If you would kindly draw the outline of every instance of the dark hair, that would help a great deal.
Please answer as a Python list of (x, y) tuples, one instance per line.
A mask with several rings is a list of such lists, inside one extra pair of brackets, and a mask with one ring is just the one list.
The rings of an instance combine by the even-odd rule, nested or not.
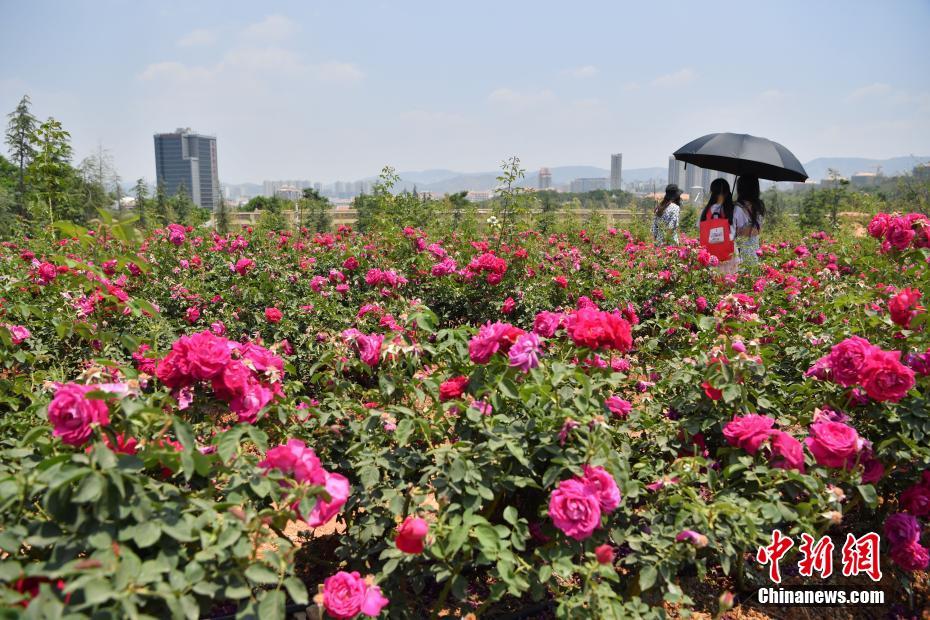
[(674, 203), (680, 207), (681, 205), (681, 198), (682, 194), (677, 185), (671, 184), (666, 187), (666, 192), (664, 198), (656, 207), (654, 212), (656, 216), (662, 216), (670, 203)]
[(740, 176), (737, 182), (737, 201), (741, 203), (748, 204), (751, 208), (749, 211), (750, 221), (754, 227), (759, 227), (760, 221), (760, 217), (765, 217), (765, 207), (760, 195), (760, 187), (758, 178), (749, 176)]
[(724, 178), (717, 178), (710, 184), (710, 197), (700, 216), (699, 221), (704, 221), (708, 214), (712, 206), (716, 204), (719, 197), (723, 194), (724, 198), (722, 208), (726, 219), (732, 224), (733, 219), (734, 205), (729, 184)]

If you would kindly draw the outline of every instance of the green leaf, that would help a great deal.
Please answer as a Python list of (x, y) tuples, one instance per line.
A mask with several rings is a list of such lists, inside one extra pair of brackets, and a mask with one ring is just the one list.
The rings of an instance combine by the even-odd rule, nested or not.
[(657, 572), (655, 566), (646, 566), (640, 571), (639, 580), (639, 586), (641, 591), (645, 591), (651, 588), (655, 584), (657, 577)]
[(487, 551), (491, 551), (495, 553), (500, 549), (500, 538), (495, 530), (492, 526), (485, 524), (479, 524), (474, 527), (473, 534), (483, 549)]
[(500, 390), (503, 395), (510, 399), (519, 399), (519, 393), (515, 385), (511, 379), (504, 377), (501, 381), (499, 385)]
[(146, 548), (156, 543), (161, 536), (161, 530), (158, 524), (154, 521), (150, 520), (146, 520), (139, 523), (135, 526), (133, 539), (140, 548)]
[(865, 502), (870, 506), (874, 508), (877, 504), (878, 498), (877, 493), (873, 485), (869, 484), (865, 485), (858, 485), (857, 489)]
[(299, 579), (293, 576), (290, 576), (285, 579), (284, 584), (288, 594), (295, 604), (306, 605), (309, 603), (309, 597), (304, 583)]
[(173, 426), (179, 442), (186, 448), (191, 449), (197, 448), (192, 429), (189, 424), (188, 424), (176, 416), (173, 416)]
[(101, 496), (104, 485), (102, 476), (96, 474), (92, 474), (84, 478), (81, 483), (76, 494), (72, 497), (72, 501), (76, 503), (85, 503), (97, 501)]
[(268, 619), (272, 620), (283, 619), (285, 611), (285, 596), (283, 592), (279, 590), (272, 590), (266, 592), (261, 598), (258, 607), (258, 617), (263, 620)]
[(277, 584), (280, 576), (262, 564), (253, 563), (245, 570), (245, 575), (251, 582), (262, 584)]

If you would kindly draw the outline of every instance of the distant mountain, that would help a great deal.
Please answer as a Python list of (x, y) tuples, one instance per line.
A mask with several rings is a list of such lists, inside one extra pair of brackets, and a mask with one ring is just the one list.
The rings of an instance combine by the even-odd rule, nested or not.
[[(433, 192), (439, 194), (463, 191), (489, 191), (497, 187), (498, 171), (466, 173), (445, 169), (430, 169), (421, 171), (405, 171), (398, 173), (400, 178), (394, 189), (398, 192), (416, 190)], [(886, 159), (835, 157), (818, 158), (803, 164), (811, 179), (816, 181), (827, 177), (829, 168), (837, 169), (842, 176), (850, 176), (858, 172), (875, 172), (878, 165), (884, 175), (891, 176), (909, 173), (918, 164), (930, 162), (930, 156), (915, 156), (911, 155)], [(578, 178), (609, 178), (609, 169), (593, 166), (550, 166), (553, 187), (565, 186)], [(654, 181), (658, 189), (665, 185), (667, 177), (667, 168), (661, 167), (623, 169), (622, 178), (624, 184)], [(262, 195), (262, 185), (253, 183), (223, 184), (239, 190), (241, 195), (252, 196)], [(538, 170), (527, 171), (525, 178), (518, 185), (535, 188), (539, 185)], [(374, 176), (361, 179), (370, 183), (378, 179)], [(125, 190), (130, 190), (130, 184), (126, 184)], [(332, 187), (327, 182), (324, 187)]]
[(875, 172), (880, 165), (881, 173), (887, 176), (893, 176), (908, 173), (918, 164), (930, 162), (930, 156), (924, 156), (920, 157), (911, 155), (886, 159), (848, 158), (836, 157), (818, 158), (804, 164), (805, 169), (811, 179), (815, 181), (828, 178), (828, 169), (836, 169), (843, 176), (848, 177), (859, 172)]
[[(446, 170), (431, 170), (419, 172), (400, 172), (401, 179), (395, 187), (396, 191), (412, 191), (415, 186), (418, 191), (428, 191), (438, 193), (452, 193), (460, 191), (490, 191), (497, 186), (499, 172), (458, 173)], [(558, 166), (550, 168), (553, 186), (567, 185), (576, 178), (609, 178), (609, 170), (593, 166)], [(656, 167), (624, 170), (622, 175), (624, 183), (649, 181), (655, 179), (659, 185), (665, 180), (666, 169)], [(525, 178), (517, 185), (536, 188), (539, 183), (538, 170), (527, 172)]]

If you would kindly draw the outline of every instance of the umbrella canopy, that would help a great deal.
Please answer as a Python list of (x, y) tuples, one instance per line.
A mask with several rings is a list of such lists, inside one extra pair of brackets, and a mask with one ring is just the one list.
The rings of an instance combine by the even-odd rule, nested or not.
[(699, 167), (742, 176), (751, 176), (776, 181), (791, 181), (802, 182), (809, 178), (800, 161), (783, 145), (767, 139), (746, 134), (722, 133), (715, 133), (703, 136), (685, 145), (674, 152), (675, 159), (689, 163)]

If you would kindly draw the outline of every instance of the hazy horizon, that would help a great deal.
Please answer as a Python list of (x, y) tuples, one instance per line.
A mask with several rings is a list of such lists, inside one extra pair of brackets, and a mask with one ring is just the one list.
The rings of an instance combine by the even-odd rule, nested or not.
[(219, 174), (223, 183), (259, 182), (264, 179), (353, 180), (376, 175), (383, 165), (411, 171), (445, 169), (472, 174), (492, 170), (507, 156), (518, 154), (527, 169), (576, 165), (608, 167), (610, 152), (623, 152), (625, 169), (663, 167), (674, 148), (713, 130), (745, 132), (781, 141), (804, 162), (821, 157), (885, 158), (930, 152), (930, 62), (923, 48), (924, 31), (930, 24), (930, 3), (913, 1), (883, 5), (873, 2), (802, 3), (664, 2), (630, 6), (618, 3), (470, 4), (361, 2), (348, 4), (284, 1), (268, 5), (240, 2), (140, 3), (117, 0), (59, 3), (44, 1), (5, 4), (0, 34), (0, 112), (10, 112), (24, 93), (30, 94), (37, 117), (56, 116), (72, 134), (75, 162), (94, 152), (99, 144), (110, 151), (122, 179), (154, 178), (153, 134), (182, 127), (217, 136)]

